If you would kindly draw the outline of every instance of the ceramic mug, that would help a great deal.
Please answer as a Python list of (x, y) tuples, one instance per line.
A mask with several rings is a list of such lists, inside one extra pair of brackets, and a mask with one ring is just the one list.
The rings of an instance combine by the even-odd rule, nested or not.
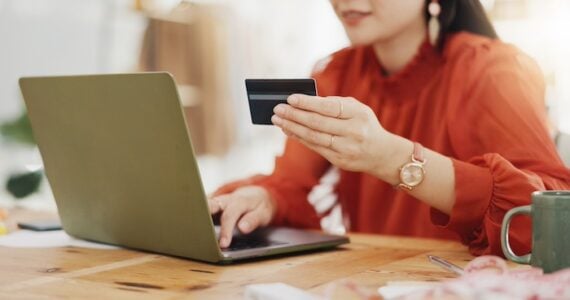
[[(547, 273), (570, 267), (570, 191), (537, 191), (532, 194), (532, 204), (514, 208), (508, 211), (504, 218), (502, 225), (501, 236), (502, 249), (505, 257), (517, 263), (526, 264), (541, 268)], [(531, 253), (521, 256), (515, 255), (510, 247), (508, 232), (512, 218), (519, 214), (523, 214), (530, 215), (532, 219), (532, 249)]]

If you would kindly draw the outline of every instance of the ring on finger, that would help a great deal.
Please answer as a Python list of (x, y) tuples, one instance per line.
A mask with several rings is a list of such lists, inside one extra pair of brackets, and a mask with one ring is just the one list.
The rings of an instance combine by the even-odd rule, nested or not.
[(334, 118), (338, 118), (337, 119), (342, 117), (343, 111), (343, 103), (340, 99), (338, 101), (339, 105), (339, 110), (338, 115)]
[(333, 149), (332, 148), (334, 143), (335, 137), (335, 135), (330, 135), (330, 143), (328, 147), (329, 148)]

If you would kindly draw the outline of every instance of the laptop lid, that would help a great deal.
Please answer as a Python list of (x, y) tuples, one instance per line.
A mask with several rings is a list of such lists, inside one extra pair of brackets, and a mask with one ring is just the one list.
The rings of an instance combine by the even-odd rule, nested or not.
[(223, 258), (217, 243), (201, 180), (173, 78), (167, 73), (141, 73), (137, 74), (122, 74), (21, 78), (20, 84), (34, 133), (65, 231), (71, 235), (81, 238), (173, 255), (215, 262)]

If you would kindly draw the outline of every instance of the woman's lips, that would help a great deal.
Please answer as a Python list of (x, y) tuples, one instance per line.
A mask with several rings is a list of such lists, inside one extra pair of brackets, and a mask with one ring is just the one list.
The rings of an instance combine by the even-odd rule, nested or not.
[(371, 13), (369, 12), (365, 12), (350, 10), (351, 11), (347, 11), (341, 12), (341, 16), (344, 23), (350, 26), (355, 26), (359, 24), (362, 20), (371, 15)]

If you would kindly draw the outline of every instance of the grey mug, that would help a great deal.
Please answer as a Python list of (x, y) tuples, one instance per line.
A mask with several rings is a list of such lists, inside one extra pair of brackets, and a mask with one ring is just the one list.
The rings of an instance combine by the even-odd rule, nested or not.
[[(501, 236), (502, 249), (506, 258), (517, 263), (526, 264), (541, 268), (547, 273), (570, 267), (570, 191), (537, 191), (532, 194), (532, 204), (514, 208), (508, 211), (504, 218), (502, 225)], [(531, 253), (521, 256), (515, 255), (510, 246), (508, 232), (512, 218), (519, 214), (523, 214), (530, 215), (532, 219), (532, 249)]]

